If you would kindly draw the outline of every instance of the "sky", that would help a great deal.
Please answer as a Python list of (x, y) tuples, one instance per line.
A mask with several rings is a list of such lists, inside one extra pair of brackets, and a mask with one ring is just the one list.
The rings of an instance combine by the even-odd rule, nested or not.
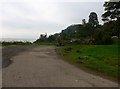
[(88, 20), (90, 12), (96, 12), (98, 16), (99, 22), (100, 23), (102, 24), (101, 16), (104, 12), (104, 6), (103, 8), (104, 0), (99, 1), (93, 0), (84, 0), (84, 3), (83, 0), (1, 0), (0, 3), (0, 24), (0, 32), (3, 32), (0, 34), (0, 38), (19, 38), (32, 39), (36, 39), (38, 38), (40, 34), (44, 34), (46, 31), (48, 35), (49, 35), (60, 32), (67, 27), (73, 24), (80, 24), (82, 23), (82, 19), (86, 19), (87, 23), (88, 21)]

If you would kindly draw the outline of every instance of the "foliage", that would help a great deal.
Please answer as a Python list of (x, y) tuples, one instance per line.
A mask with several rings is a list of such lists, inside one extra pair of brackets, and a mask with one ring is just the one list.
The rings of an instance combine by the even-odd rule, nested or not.
[(49, 41), (52, 42), (56, 40), (56, 39), (55, 35), (50, 35), (48, 38)]
[(103, 19), (103, 21), (106, 21), (107, 19), (107, 21), (120, 18), (120, 9), (119, 11), (120, 7), (120, 1), (118, 2), (105, 2), (104, 4), (105, 10), (106, 12), (102, 15)]
[(80, 24), (76, 24), (78, 25), (74, 25), (68, 26), (64, 31), (63, 29), (61, 33), (60, 34), (61, 38), (67, 40), (73, 38), (77, 37), (76, 36), (76, 34), (78, 30), (82, 25)]
[(41, 42), (46, 42), (47, 40), (47, 33), (43, 34), (40, 34), (39, 40), (38, 38), (34, 43)]
[(96, 30), (95, 28), (95, 32), (94, 36), (96, 44), (101, 44), (102, 43), (102, 39), (104, 35), (104, 32), (102, 28), (97, 28)]
[(114, 25), (115, 27), (113, 28), (117, 31), (114, 32), (117, 32), (118, 39), (120, 36), (120, 1), (118, 2), (105, 2), (104, 7), (105, 7), (105, 11), (107, 11), (102, 15), (103, 19), (101, 20), (105, 21), (110, 22), (108, 21), (114, 20), (115, 21)]
[[(104, 29), (104, 27), (102, 26), (97, 28), (96, 27), (94, 34), (95, 43), (98, 44), (112, 44), (113, 42), (112, 38), (111, 38), (113, 33), (112, 33), (111, 28), (109, 32), (109, 29)], [(108, 26), (107, 25), (107, 27), (108, 27)], [(107, 30), (108, 30), (108, 31), (107, 32)]]
[(119, 58), (118, 60), (118, 45), (71, 45), (63, 47), (62, 48), (61, 46), (59, 50), (61, 55), (63, 55), (64, 59), (65, 60), (81, 68), (82, 68), (82, 66), (87, 68), (92, 69), (99, 72), (100, 74), (100, 72), (110, 76), (116, 77), (117, 79), (118, 73), (118, 67), (120, 71), (120, 68), (118, 62)]
[(89, 16), (89, 22), (93, 27), (97, 27), (95, 26), (99, 25), (97, 14), (95, 12), (91, 12)]
[(88, 23), (84, 26), (81, 26), (81, 28), (79, 28), (77, 32), (78, 32), (79, 35), (77, 36), (80, 38), (85, 38), (89, 37), (93, 34), (93, 30), (92, 26)]
[(103, 35), (102, 42), (103, 40), (102, 44), (113, 44), (113, 39), (112, 41), (111, 36), (107, 35), (105, 35), (104, 37)]
[[(85, 19), (82, 20), (83, 24), (76, 24), (68, 26), (67, 28), (63, 30), (59, 33), (54, 34), (49, 36), (50, 37), (46, 37), (42, 39), (41, 37), (34, 42), (34, 43), (45, 42), (57, 42), (59, 44), (70, 43), (70, 42), (74, 43), (83, 44), (112, 44), (113, 42), (112, 36), (117, 36), (119, 39), (120, 29), (120, 20), (119, 15), (120, 17), (120, 10), (119, 12), (120, 6), (120, 2), (105, 2), (104, 7), (105, 7), (105, 11), (106, 11), (102, 16), (105, 21), (105, 19), (109, 19), (109, 20), (108, 22), (104, 23), (103, 25), (99, 25), (98, 17), (97, 16), (96, 12), (91, 12), (89, 16), (89, 19), (88, 24), (85, 20)], [(110, 21), (110, 18), (112, 20), (114, 21)]]

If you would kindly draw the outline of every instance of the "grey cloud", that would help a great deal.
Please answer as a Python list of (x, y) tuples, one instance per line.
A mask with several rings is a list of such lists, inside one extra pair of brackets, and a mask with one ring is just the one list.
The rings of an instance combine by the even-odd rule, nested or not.
[[(95, 11), (98, 14), (99, 20), (103, 11), (103, 6), (102, 8), (103, 2), (72, 2), (62, 2), (56, 3), (56, 4), (54, 8), (58, 9), (57, 10), (56, 15), (57, 16), (53, 18), (57, 21), (53, 21), (52, 19), (48, 20), (44, 19), (40, 19), (41, 15), (38, 14), (39, 8), (37, 8), (37, 10), (33, 7), (31, 6), (27, 3), (20, 3), (16, 2), (18, 3), (10, 3), (10, 6), (14, 8), (20, 12), (21, 13), (20, 17), (16, 17), (15, 19), (14, 15), (12, 18), (5, 20), (3, 18), (2, 25), (4, 27), (11, 28), (10, 31), (12, 31), (12, 28), (17, 29), (15, 30), (24, 29), (28, 31), (31, 31), (31, 35), (30, 33), (29, 36), (34, 37), (36, 36), (34, 35), (38, 35), (38, 33), (48, 32), (48, 34), (52, 34), (56, 32), (60, 32), (60, 30), (62, 30), (68, 26), (72, 24), (79, 23), (81, 23), (82, 19), (84, 19), (88, 20), (88, 15), (89, 15), (91, 11)], [(35, 16), (38, 16), (38, 19), (33, 19), (37, 17)], [(36, 34), (32, 34), (33, 31)], [(100, 24), (101, 23), (103, 22), (100, 20)], [(4, 14), (3, 12), (3, 16), (4, 18)], [(30, 16), (29, 18), (26, 16)], [(39, 2), (38, 5), (39, 7)], [(27, 33), (26, 35), (28, 35)], [(9, 14), (8, 15), (9, 17)], [(60, 20), (62, 21), (59, 21)], [(14, 37), (14, 34), (13, 35)]]
[(61, 15), (63, 13), (67, 15), (68, 15), (69, 18), (72, 23), (72, 21), (75, 22), (79, 22), (77, 21), (81, 22), (83, 18), (84, 19), (88, 20), (88, 15), (89, 17), (90, 12), (95, 11), (98, 15), (101, 23), (102, 23), (101, 18), (101, 16), (103, 12), (104, 7), (103, 9), (102, 5), (103, 7), (103, 2), (63, 2), (65, 3), (60, 3), (58, 4), (60, 12), (61, 12)]

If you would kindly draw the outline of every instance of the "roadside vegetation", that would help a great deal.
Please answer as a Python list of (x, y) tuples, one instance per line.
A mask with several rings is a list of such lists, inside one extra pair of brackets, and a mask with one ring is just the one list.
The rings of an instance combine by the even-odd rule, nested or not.
[(91, 12), (89, 15), (89, 19), (87, 23), (85, 19), (82, 20), (82, 24), (74, 24), (69, 26), (65, 29), (58, 33), (52, 34), (54, 35), (47, 36), (47, 33), (43, 34), (41, 34), (39, 38), (34, 42), (33, 43), (27, 42), (2, 42), (3, 47), (4, 46), (13, 45), (52, 45), (61, 46), (57, 48), (59, 49), (58, 50), (63, 59), (76, 66), (81, 68), (85, 68), (96, 71), (96, 73), (102, 74), (113, 77), (115, 79), (117, 79), (120, 74), (120, 70), (119, 57), (118, 58), (119, 53), (118, 51), (119, 47), (118, 47), (120, 43), (119, 38), (120, 40), (120, 1), (118, 2), (105, 2), (104, 5), (105, 9), (105, 13), (102, 14), (102, 19), (104, 22), (104, 24), (103, 25), (99, 24), (98, 17), (96, 12)]
[(39, 39), (38, 39), (33, 43), (38, 43), (45, 42), (43, 43), (50, 42), (55, 42), (57, 46), (60, 46), (58, 50), (60, 54), (61, 56), (62, 54), (63, 59), (71, 63), (76, 66), (80, 67), (81, 68), (85, 68), (96, 71), (96, 73), (103, 74), (103, 75), (110, 76), (117, 80), (118, 76), (120, 73), (117, 72), (120, 71), (119, 56), (118, 58), (119, 53), (118, 50), (120, 42), (119, 40), (120, 38), (120, 10), (119, 12), (120, 6), (120, 1), (118, 2), (105, 2), (104, 5), (105, 11), (101, 16), (104, 23), (103, 25), (99, 24), (98, 17), (96, 12), (91, 12), (89, 15), (89, 19), (87, 22), (84, 18), (82, 21), (82, 24), (74, 24), (69, 26), (65, 29), (60, 32), (61, 33), (56, 33), (47, 37), (47, 33), (43, 34), (40, 35)]
[(43, 43), (52, 42), (59, 43), (60, 45), (64, 45), (64, 43), (68, 43), (73, 42), (71, 43), (78, 42), (78, 44), (85, 44), (90, 45), (88, 44), (101, 45), (108, 45), (113, 44), (118, 41), (118, 40), (120, 37), (120, 10), (119, 12), (120, 6), (120, 1), (118, 2), (105, 2), (103, 6), (105, 7), (105, 11), (102, 15), (102, 17), (101, 15), (103, 22), (104, 20), (104, 24), (103, 25), (99, 24), (98, 17), (96, 12), (91, 12), (89, 15), (88, 20), (87, 22), (84, 18), (82, 21), (82, 24), (73, 24), (69, 26), (65, 29), (63, 29), (60, 33), (56, 33), (52, 35), (48, 36), (47, 37), (47, 33), (43, 34), (40, 34), (40, 37), (33, 43), (38, 43), (45, 42)]
[(0, 43), (0, 46), (2, 46), (2, 43)]
[(119, 59), (118, 54), (118, 45), (70, 45), (68, 46), (59, 47), (59, 52), (61, 56), (62, 56), (65, 61), (67, 61), (72, 64), (80, 68), (84, 68), (83, 67), (87, 69), (87, 70), (91, 69), (89, 70), (94, 70), (94, 72), (101, 74), (105, 74), (106, 76), (110, 76), (117, 80), (118, 76), (119, 74), (120, 76), (120, 73), (117, 72), (120, 71), (120, 64), (118, 63)]

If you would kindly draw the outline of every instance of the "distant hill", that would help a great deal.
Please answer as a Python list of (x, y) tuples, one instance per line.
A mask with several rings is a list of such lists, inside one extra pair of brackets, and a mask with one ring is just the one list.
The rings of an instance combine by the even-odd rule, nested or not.
[(66, 28), (67, 29), (62, 30), (62, 33), (73, 33), (79, 29), (79, 27), (83, 26), (80, 24), (74, 24), (76, 25), (71, 25)]

